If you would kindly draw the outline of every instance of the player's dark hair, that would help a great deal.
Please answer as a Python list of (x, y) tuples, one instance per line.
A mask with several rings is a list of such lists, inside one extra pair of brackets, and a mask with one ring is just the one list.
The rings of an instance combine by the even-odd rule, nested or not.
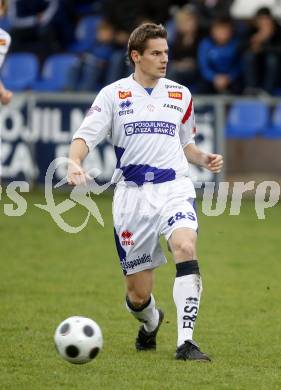
[(131, 55), (132, 50), (135, 50), (142, 54), (146, 48), (147, 41), (150, 39), (154, 39), (161, 38), (167, 39), (167, 32), (164, 27), (160, 23), (159, 25), (152, 23), (144, 23), (137, 27), (131, 34), (129, 38), (128, 44), (128, 48), (127, 52), (128, 58), (131, 64), (134, 65)]

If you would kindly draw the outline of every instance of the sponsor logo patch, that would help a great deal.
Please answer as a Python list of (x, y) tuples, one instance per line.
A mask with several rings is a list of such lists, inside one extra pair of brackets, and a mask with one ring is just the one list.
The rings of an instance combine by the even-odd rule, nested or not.
[(173, 85), (165, 84), (165, 88), (170, 89), (170, 88), (173, 89), (171, 88), (178, 89), (183, 89), (183, 86), (179, 85)]
[(123, 110), (128, 109), (133, 103), (131, 101), (127, 99), (126, 101), (122, 101), (119, 105), (119, 107)]
[(128, 115), (129, 114), (133, 114), (134, 112), (134, 110), (132, 109), (127, 110), (119, 111), (119, 116)]
[(121, 265), (124, 271), (126, 271), (130, 269), (133, 269), (139, 265), (147, 263), (152, 263), (152, 259), (150, 254), (146, 254), (146, 253), (141, 256), (139, 256), (135, 259), (130, 261), (126, 261), (126, 259), (122, 259), (121, 261)]
[(174, 92), (170, 91), (168, 93), (169, 98), (175, 99), (182, 100), (182, 92), (176, 92), (178, 91)]
[(7, 42), (5, 39), (0, 39), (0, 46), (6, 46)]
[(135, 122), (124, 124), (124, 127), (126, 136), (131, 136), (137, 134), (161, 134), (171, 136), (175, 136), (176, 126), (174, 123), (167, 122), (161, 121), (142, 121), (138, 122)]
[(195, 222), (196, 220), (196, 214), (190, 211), (188, 212), (178, 212), (176, 213), (168, 219), (167, 223), (169, 226), (173, 226), (176, 222), (184, 219), (188, 219), (191, 221)]
[(124, 230), (121, 234), (122, 239), (121, 243), (123, 246), (134, 245), (134, 241), (131, 239), (133, 235), (133, 233), (127, 230), (125, 232)]
[(174, 105), (166, 103), (162, 106), (166, 108), (174, 109), (182, 113), (183, 113), (183, 109), (181, 107)]
[(129, 107), (131, 107), (133, 103), (131, 103), (133, 102), (127, 99), (126, 101), (122, 101), (119, 105), (119, 107), (123, 110), (119, 111), (119, 116), (131, 114), (135, 111), (133, 109), (129, 109)]
[(155, 110), (155, 106), (151, 104), (149, 104), (148, 103), (147, 108), (150, 112), (153, 112)]
[(129, 97), (132, 97), (132, 95), (131, 91), (119, 91), (118, 94), (120, 99), (125, 99)]
[(91, 114), (95, 111), (100, 112), (102, 111), (100, 107), (96, 105), (92, 107), (91, 107), (86, 114), (86, 116), (92, 115)]

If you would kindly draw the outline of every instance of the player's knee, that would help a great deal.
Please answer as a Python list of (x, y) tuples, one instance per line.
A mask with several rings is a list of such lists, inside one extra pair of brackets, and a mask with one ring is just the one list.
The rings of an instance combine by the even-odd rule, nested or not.
[(138, 308), (139, 308), (145, 305), (148, 301), (150, 297), (150, 294), (146, 294), (145, 292), (140, 293), (142, 292), (135, 293), (137, 292), (130, 291), (129, 293), (128, 291), (128, 296), (129, 300), (133, 307)]
[(193, 242), (189, 241), (183, 241), (178, 243), (174, 246), (174, 250), (176, 258), (180, 258), (188, 260), (193, 260), (195, 255), (195, 246)]

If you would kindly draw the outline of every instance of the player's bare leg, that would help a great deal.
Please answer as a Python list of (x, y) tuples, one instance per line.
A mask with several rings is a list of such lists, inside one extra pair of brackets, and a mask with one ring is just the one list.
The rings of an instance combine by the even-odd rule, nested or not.
[(203, 354), (193, 340), (193, 332), (199, 308), (202, 285), (197, 258), (196, 249), (197, 234), (194, 230), (187, 228), (179, 228), (174, 231), (171, 236), (168, 243), (173, 255), (177, 270), (176, 275), (173, 292), (174, 301), (176, 305), (177, 311), (178, 336), (176, 358), (182, 360), (194, 360), (209, 361), (208, 355)]
[(130, 275), (126, 275), (127, 292), (127, 296), (134, 307), (138, 308), (143, 306), (150, 298), (153, 286), (153, 270), (146, 270)]
[(161, 310), (156, 309), (155, 301), (152, 294), (153, 282), (153, 270), (145, 270), (135, 274), (126, 276), (127, 291), (126, 302), (126, 306), (129, 312), (133, 314), (137, 320), (144, 323), (140, 328), (136, 341), (136, 348), (138, 351), (143, 350), (156, 350), (156, 336), (163, 319), (163, 314)]

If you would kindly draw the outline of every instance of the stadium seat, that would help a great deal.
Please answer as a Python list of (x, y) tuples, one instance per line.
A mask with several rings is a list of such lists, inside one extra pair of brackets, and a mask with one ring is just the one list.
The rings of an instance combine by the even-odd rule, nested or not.
[(271, 125), (266, 128), (262, 133), (262, 136), (265, 138), (271, 138), (275, 139), (276, 138), (280, 138), (281, 140), (281, 103), (279, 103), (275, 108), (273, 111)]
[(97, 27), (101, 20), (101, 16), (84, 16), (79, 22), (76, 28), (75, 33), (75, 42), (71, 44), (68, 48), (69, 52), (80, 53), (85, 51), (89, 51), (94, 46), (96, 39), (96, 33)]
[(7, 56), (5, 62), (1, 71), (1, 77), (5, 86), (9, 89), (13, 91), (21, 91), (31, 89), (35, 81), (38, 77), (39, 69), (39, 65), (37, 57), (33, 54), (29, 53), (14, 53)]
[(269, 121), (269, 109), (267, 105), (260, 101), (256, 100), (250, 100), (244, 101), (236, 101), (231, 107), (228, 114), (226, 129), (226, 134), (227, 138), (242, 138), (244, 139), (251, 138), (259, 134), (261, 134), (268, 125)]
[(41, 80), (34, 83), (33, 90), (45, 92), (52, 91), (60, 91), (64, 90), (69, 70), (74, 65), (80, 61), (75, 54), (58, 54), (56, 55), (52, 55), (45, 60), (42, 71)]

